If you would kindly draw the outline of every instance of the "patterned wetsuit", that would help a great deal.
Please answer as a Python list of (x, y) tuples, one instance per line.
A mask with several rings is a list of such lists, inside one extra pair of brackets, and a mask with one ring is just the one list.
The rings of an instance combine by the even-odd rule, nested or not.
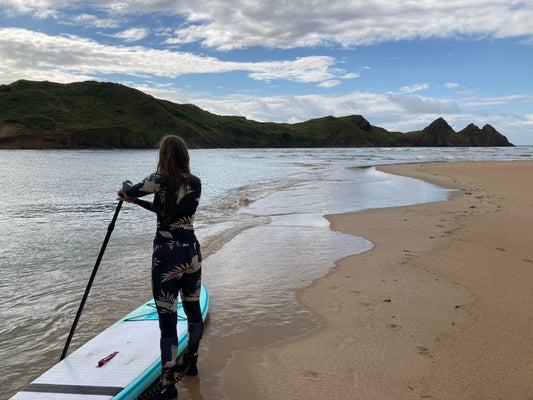
[[(191, 325), (189, 325), (189, 347), (191, 347), (191, 338), (195, 341), (196, 350), (203, 331), (203, 323), (199, 303), (199, 299), (201, 287), (201, 257), (200, 246), (193, 229), (193, 220), (201, 196), (201, 180), (194, 175), (190, 175), (189, 186), (180, 188), (176, 204), (171, 214), (168, 225), (164, 223), (165, 201), (166, 192), (160, 173), (153, 173), (134, 186), (129, 181), (123, 184), (123, 191), (126, 196), (135, 198), (135, 203), (157, 214), (157, 228), (155, 237), (152, 264), (152, 290), (158, 313), (161, 333), (161, 342), (162, 376), (169, 375), (171, 370), (175, 363), (178, 343), (176, 328), (178, 293), (181, 293), (184, 309), (188, 317), (189, 324), (193, 324), (194, 331), (191, 336)], [(154, 194), (153, 202), (145, 201), (138, 198), (150, 194)]]

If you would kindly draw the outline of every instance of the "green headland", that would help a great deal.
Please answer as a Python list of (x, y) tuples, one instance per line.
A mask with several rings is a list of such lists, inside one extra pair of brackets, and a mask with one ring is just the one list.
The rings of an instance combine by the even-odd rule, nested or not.
[(190, 148), (285, 147), (386, 147), (513, 146), (506, 138), (490, 125), (486, 125), (481, 128), (471, 124), (456, 133), (443, 118), (438, 118), (423, 130), (403, 133), (391, 131), (372, 125), (361, 115), (338, 117), (329, 116), (295, 124), (259, 122), (236, 116), (221, 116), (210, 113), (190, 104), (179, 104), (155, 98), (138, 90), (115, 83), (90, 81), (65, 84), (21, 80), (8, 85), (0, 85), (0, 148), (8, 149), (19, 148), (33, 149), (54, 148), (60, 149), (75, 148), (154, 148), (163, 135), (177, 134), (183, 137)]

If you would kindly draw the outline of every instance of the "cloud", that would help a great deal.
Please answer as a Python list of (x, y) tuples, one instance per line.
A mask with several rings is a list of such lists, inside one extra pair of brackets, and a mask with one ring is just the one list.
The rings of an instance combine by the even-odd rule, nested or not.
[(524, 95), (519, 94), (515, 95), (511, 95), (494, 97), (481, 97), (477, 96), (463, 100), (465, 105), (471, 107), (487, 106), (504, 105), (509, 104), (516, 101), (533, 102), (533, 95)]
[(335, 64), (334, 58), (325, 56), (310, 56), (296, 59), (295, 61), (276, 61), (256, 63), (243, 63), (242, 66), (251, 71), (249, 75), (252, 79), (261, 80), (285, 79), (297, 82), (318, 82), (330, 79), (335, 76), (328, 71), (329, 67)]
[(487, 3), (476, 0), (466, 0), (459, 2), (444, 0), (405, 3), (394, 0), (370, 0), (365, 2), (340, 0), (327, 0), (311, 2), (305, 0), (260, 2), (250, 1), (244, 2), (212, 0), (204, 2), (173, 7), (176, 13), (186, 16), (189, 24), (176, 30), (169, 43), (181, 43), (200, 42), (205, 46), (225, 50), (255, 46), (274, 48), (293, 48), (339, 44), (346, 47), (420, 38), (446, 38), (460, 36), (490, 36), (498, 38), (533, 35), (533, 27), (529, 22), (533, 15), (531, 6), (513, 7), (508, 0), (493, 0)]
[(397, 105), (406, 112), (412, 114), (457, 114), (461, 112), (459, 105), (456, 101), (440, 100), (418, 96), (407, 96), (388, 94), (387, 99), (392, 103)]
[(10, 10), (10, 13), (22, 14), (33, 13), (41, 13), (47, 10), (56, 10), (64, 7), (69, 4), (67, 0), (62, 1), (48, 0), (0, 0), (0, 5)]
[(490, 37), (495, 38), (520, 37), (525, 40), (533, 35), (533, 8), (530, 1), (493, 0), (489, 1), (469, 0), (458, 1), (440, 0), (413, 2), (399, 2), (395, 0), (370, 0), (363, 2), (355, 0), (324, 0), (310, 2), (306, 0), (273, 0), (268, 2), (233, 0), (206, 0), (199, 2), (186, 2), (175, 0), (95, 0), (82, 2), (61, 0), (0, 0), (0, 4), (20, 12), (34, 12), (38, 10), (71, 9), (77, 6), (88, 5), (112, 15), (163, 13), (180, 17), (183, 21), (167, 41), (168, 45), (198, 42), (207, 47), (226, 50), (259, 46), (270, 48), (288, 48), (339, 45), (347, 47), (415, 39), (462, 37)]
[(328, 69), (337, 62), (333, 57), (317, 56), (302, 57), (294, 60), (257, 62), (238, 62), (222, 61), (213, 57), (204, 57), (182, 52), (152, 49), (140, 46), (113, 46), (101, 44), (92, 40), (75, 36), (53, 36), (18, 28), (0, 28), (0, 75), (4, 84), (33, 74), (35, 79), (53, 79), (60, 82), (110, 74), (125, 74), (131, 76), (150, 76), (172, 78), (185, 74), (196, 73), (224, 73), (238, 71), (246, 71), (253, 80), (285, 80), (297, 82), (319, 82), (331, 80), (334, 76)]
[(342, 82), (338, 80), (328, 80), (330, 81), (325, 81), (318, 84), (319, 87), (330, 88), (334, 87), (340, 84)]
[[(186, 93), (179, 89), (168, 87), (157, 87), (146, 85), (131, 85), (134, 87), (157, 98), (166, 99), (178, 103), (189, 103), (194, 104), (210, 112), (220, 115), (235, 115), (244, 116), (249, 119), (264, 122), (299, 122), (328, 115), (341, 116), (356, 114), (361, 114), (371, 121), (384, 122), (389, 116), (393, 122), (396, 115), (406, 117), (404, 110), (384, 95), (356, 91), (351, 93), (320, 95), (316, 94), (308, 95), (298, 95), (257, 96), (244, 94), (236, 94), (206, 97), (202, 94)], [(384, 120), (383, 116), (387, 116)]]
[(352, 79), (360, 77), (360, 74), (358, 73), (348, 73), (340, 77), (343, 79)]
[(445, 87), (449, 89), (455, 88), (459, 86), (458, 83), (454, 83), (450, 82), (445, 84)]
[(123, 22), (119, 19), (113, 18), (100, 18), (94, 15), (90, 14), (83, 13), (73, 17), (66, 18), (62, 18), (61, 23), (65, 25), (79, 25), (87, 27), (108, 29), (112, 28), (116, 28), (121, 26)]
[(34, 17), (37, 19), (43, 19), (52, 18), (57, 19), (58, 17), (58, 12), (54, 10), (46, 9), (39, 9), (41, 10), (37, 10), (34, 14)]
[(148, 29), (144, 28), (131, 28), (124, 31), (114, 34), (113, 37), (125, 40), (127, 42), (133, 42), (141, 40), (148, 36), (150, 31)]
[[(196, 97), (192, 94), (184, 101), (184, 94), (179, 91), (177, 99), (171, 95), (171, 91), (167, 89), (166, 93), (171, 101), (191, 102), (211, 112), (222, 115), (241, 115), (253, 120), (265, 122), (298, 122), (329, 115), (336, 116), (343, 116), (357, 114), (365, 116), (369, 121), (392, 126), (402, 120), (415, 120), (421, 116), (431, 121), (442, 115), (451, 113), (456, 114), (461, 113), (458, 106), (451, 107), (449, 102), (435, 99), (421, 99), (417, 98), (409, 100), (410, 96), (402, 96), (392, 97), (386, 94), (379, 94), (356, 91), (348, 93), (342, 93), (323, 95), (283, 95), (266, 97), (238, 94), (216, 97)], [(150, 94), (156, 96), (156, 92), (149, 90)], [(410, 126), (415, 124), (409, 122)]]
[(412, 86), (405, 86), (401, 88), (400, 87), (400, 92), (403, 93), (412, 93), (418, 91), (424, 90), (428, 88), (430, 86), (427, 84), (416, 84)]
[(533, 126), (533, 114), (528, 114), (530, 115), (526, 115), (526, 119), (527, 118), (525, 122), (523, 122), (527, 125), (529, 125)]
[(457, 132), (471, 123), (481, 126), (489, 123), (515, 144), (531, 144), (533, 137), (531, 130), (533, 115), (525, 117), (508, 114), (493, 115), (489, 117), (477, 109), (465, 107), (460, 101), (445, 100), (415, 96), (397, 96), (356, 91), (348, 93), (321, 95), (302, 95), (298, 96), (284, 95), (266, 97), (238, 94), (216, 97), (197, 96), (166, 88), (136, 87), (159, 98), (163, 98), (180, 103), (191, 103), (213, 113), (221, 115), (239, 115), (255, 121), (293, 123), (331, 115), (337, 117), (356, 114), (362, 115), (373, 125), (382, 127), (391, 131), (409, 132), (422, 129), (439, 117), (443, 117)]

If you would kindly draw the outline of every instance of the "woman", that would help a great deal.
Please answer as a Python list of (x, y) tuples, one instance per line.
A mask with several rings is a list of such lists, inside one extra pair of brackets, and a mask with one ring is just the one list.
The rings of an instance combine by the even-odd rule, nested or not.
[[(199, 343), (203, 333), (203, 321), (199, 301), (201, 286), (201, 259), (200, 246), (193, 229), (193, 220), (201, 196), (201, 180), (190, 173), (188, 151), (185, 142), (177, 136), (166, 136), (160, 141), (157, 172), (151, 174), (138, 184), (132, 185), (130, 181), (126, 181), (118, 192), (119, 199), (130, 203), (134, 203), (157, 214), (157, 223), (152, 262), (152, 290), (158, 314), (161, 334), (160, 342), (162, 367), (160, 381), (144, 398), (149, 399), (174, 399), (177, 395), (173, 372), (180, 372), (195, 376), (198, 372), (196, 366)], [(178, 345), (177, 330), (177, 311), (178, 293), (181, 293), (183, 307), (188, 319), (188, 345), (182, 363), (176, 363)], [(153, 203), (138, 198), (150, 194), (154, 194)]]

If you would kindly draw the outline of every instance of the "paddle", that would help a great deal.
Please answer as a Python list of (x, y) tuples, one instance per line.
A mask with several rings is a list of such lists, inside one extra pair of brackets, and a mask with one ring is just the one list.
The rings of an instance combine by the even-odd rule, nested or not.
[(74, 322), (72, 326), (66, 343), (60, 358), (60, 361), (64, 359), (66, 355), (72, 338), (88, 295), (96, 274), (108, 242), (112, 232), (123, 202), (121, 199), (118, 204), (115, 211), (113, 218), (108, 227), (107, 233), (101, 248), (84, 294), (76, 316)]

